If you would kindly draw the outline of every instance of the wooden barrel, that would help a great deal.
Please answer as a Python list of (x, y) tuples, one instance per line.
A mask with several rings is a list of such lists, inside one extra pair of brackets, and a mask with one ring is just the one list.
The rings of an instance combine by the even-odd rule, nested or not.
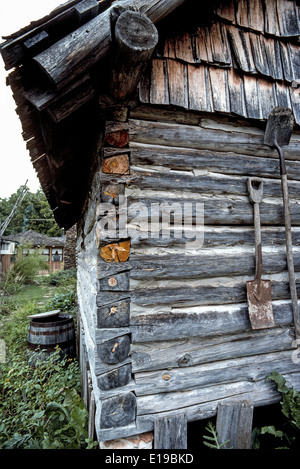
[(28, 331), (27, 342), (27, 346), (29, 354), (29, 361), (34, 365), (38, 364), (38, 362), (44, 361), (55, 351), (57, 346), (60, 348), (60, 356), (63, 357), (74, 358), (76, 354), (75, 333), (74, 321), (72, 316), (68, 314), (60, 314), (54, 317), (36, 318), (31, 319)]

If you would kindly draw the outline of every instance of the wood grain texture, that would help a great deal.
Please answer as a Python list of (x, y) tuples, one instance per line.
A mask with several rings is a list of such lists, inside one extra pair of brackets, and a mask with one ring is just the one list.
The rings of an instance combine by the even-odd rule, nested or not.
[(137, 396), (170, 392), (197, 389), (212, 385), (240, 382), (248, 380), (253, 381), (259, 381), (263, 380), (274, 371), (278, 371), (281, 374), (288, 373), (299, 372), (299, 364), (295, 364), (291, 359), (291, 350), (281, 352), (230, 360), (226, 360), (210, 364), (200, 365), (187, 368), (189, 369), (178, 368), (141, 373), (136, 373), (135, 376), (136, 383), (135, 392)]
[(98, 346), (98, 352), (99, 356), (103, 362), (112, 365), (120, 363), (124, 361), (128, 356), (130, 348), (130, 341), (129, 336), (125, 335), (125, 336), (110, 340)]
[(97, 383), (100, 389), (105, 391), (125, 386), (128, 384), (131, 378), (131, 364), (126, 364), (128, 365), (121, 366), (101, 375), (97, 379)]
[(174, 449), (187, 449), (187, 422), (185, 414), (178, 414), (178, 415), (170, 417), (155, 419), (154, 424), (154, 449), (165, 449), (169, 450)]
[(125, 300), (114, 303), (107, 305), (98, 308), (97, 315), (97, 327), (101, 328), (120, 327), (129, 326), (130, 304), (130, 299), (125, 299)]
[(169, 94), (167, 74), (166, 67), (166, 62), (162, 60), (153, 59), (152, 63), (151, 72), (150, 98), (150, 103), (169, 104)]
[[(239, 154), (245, 154), (253, 156), (260, 156), (275, 157), (276, 153), (263, 143), (263, 132), (250, 134), (246, 132), (241, 131), (234, 133), (212, 129), (205, 129), (195, 125), (189, 125), (161, 122), (148, 121), (135, 119), (129, 119), (129, 129), (130, 141), (134, 143), (139, 143), (159, 145), (169, 147), (188, 148), (229, 152), (232, 151)], [(244, 77), (246, 103), (247, 109), (256, 116), (261, 115), (261, 111), (259, 105), (257, 91), (257, 82), (255, 77), (248, 76), (246, 81)], [(298, 141), (291, 140), (285, 151), (285, 156), (287, 160), (292, 159), (299, 160)]]
[(210, 111), (211, 104), (207, 92), (206, 78), (205, 67), (201, 65), (197, 67), (189, 64), (187, 67), (188, 81), (189, 105), (189, 109), (200, 111)]
[(169, 89), (169, 100), (171, 104), (183, 107), (187, 107), (186, 90), (186, 69), (185, 65), (180, 62), (174, 61), (169, 59), (167, 62), (168, 83)]
[(216, 429), (219, 444), (222, 445), (222, 449), (251, 449), (251, 439), (254, 407), (252, 401), (248, 400), (242, 401), (238, 400), (236, 401), (228, 401), (225, 403), (220, 402), (218, 405), (216, 425)]
[(109, 84), (111, 95), (115, 98), (123, 100), (128, 98), (134, 93), (149, 59), (151, 56), (158, 41), (158, 33), (156, 28), (146, 15), (136, 11), (128, 10), (121, 13), (116, 22), (114, 33), (114, 49), (111, 68), (111, 79)]
[[(255, 406), (267, 405), (272, 403), (279, 402), (281, 395), (271, 383), (264, 380), (255, 381), (249, 380), (209, 386), (190, 391), (165, 393), (154, 395), (141, 396), (137, 398), (138, 407), (137, 414), (137, 424), (146, 431), (153, 429), (153, 417), (163, 411), (165, 416), (170, 415), (174, 415), (179, 412), (185, 412), (188, 421), (195, 421), (210, 418), (217, 414), (217, 408), (220, 401), (225, 402), (236, 398), (240, 400), (247, 399), (251, 399)], [(285, 373), (292, 386), (299, 387), (299, 373)]]
[[(195, 307), (179, 306), (171, 308), (171, 312), (162, 312), (158, 314), (150, 310), (146, 314), (132, 315), (131, 321), (132, 343), (141, 343), (165, 340), (172, 340), (181, 339), (187, 337), (207, 337), (215, 335), (218, 336), (224, 334), (234, 334), (251, 330), (247, 306), (245, 298), (244, 303), (219, 306), (218, 305), (201, 307), (200, 305)], [(273, 310), (276, 324), (285, 326), (293, 324), (291, 304), (289, 300), (273, 301)], [(227, 292), (227, 298), (231, 293)], [(216, 297), (213, 301), (217, 302)]]
[[(105, 57), (111, 49), (112, 40), (111, 33), (111, 23), (110, 19), (112, 8), (120, 7), (126, 10), (126, 6), (131, 6), (129, 1), (123, 1), (121, 2), (115, 2), (113, 6), (107, 9), (97, 16), (60, 40), (41, 53), (35, 56), (34, 60), (41, 68), (57, 89), (70, 82), (77, 75), (83, 72)], [(152, 21), (156, 23), (184, 2), (184, 0), (177, 0), (171, 3), (165, 1), (163, 2), (139, 0), (134, 5), (139, 9), (140, 13), (145, 14)]]
[(128, 393), (119, 396), (113, 397), (107, 399), (102, 402), (100, 428), (105, 428), (123, 427), (129, 425), (133, 421), (135, 417), (136, 405), (136, 399), (133, 393)]
[[(258, 174), (262, 177), (278, 179), (280, 177), (279, 162), (278, 158), (265, 158), (247, 155), (242, 155), (242, 147), (240, 153), (227, 152), (220, 149), (212, 150), (205, 150), (180, 147), (162, 146), (158, 145), (130, 142), (131, 162), (138, 177), (139, 184), (146, 185), (147, 177), (151, 178), (151, 173), (142, 167), (145, 166), (162, 166), (166, 165), (172, 170), (164, 175), (157, 171), (152, 177), (158, 177), (159, 180), (167, 180), (172, 178), (172, 171), (183, 170), (192, 171), (204, 169), (203, 179), (205, 176), (205, 171), (230, 175), (245, 175), (254, 176)], [(300, 162), (286, 161), (287, 171), (290, 180), (300, 180)], [(173, 179), (189, 176), (182, 176), (177, 172)], [(268, 185), (270, 181), (264, 181)], [(141, 177), (144, 173), (145, 177)]]
[(132, 368), (133, 373), (138, 372), (180, 367), (185, 368), (199, 364), (204, 363), (216, 362), (222, 360), (253, 355), (258, 355), (267, 351), (274, 352), (291, 348), (293, 337), (293, 332), (290, 327), (283, 327), (270, 329), (263, 331), (250, 331), (232, 334), (227, 334), (210, 337), (188, 337), (184, 339), (170, 340), (165, 340), (158, 342), (149, 342), (135, 343), (131, 345)]

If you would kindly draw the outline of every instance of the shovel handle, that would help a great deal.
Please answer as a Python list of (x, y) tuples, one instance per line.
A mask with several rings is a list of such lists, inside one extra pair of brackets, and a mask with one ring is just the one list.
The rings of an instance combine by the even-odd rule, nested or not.
[(254, 217), (255, 239), (255, 280), (261, 280), (262, 270), (262, 251), (261, 238), (260, 215), (259, 204), (263, 198), (263, 179), (255, 177), (250, 177), (247, 182), (250, 201), (254, 204)]
[(262, 246), (260, 242), (256, 247), (256, 263), (255, 280), (261, 281), (262, 271)]
[(263, 197), (263, 180), (260, 178), (254, 177), (250, 177), (247, 182), (249, 197), (251, 202), (254, 203), (258, 203), (258, 204), (262, 201)]
[(280, 161), (280, 165), (281, 181), (283, 197), (284, 218), (286, 239), (287, 265), (288, 265), (289, 281), (292, 304), (293, 315), (294, 325), (295, 325), (296, 339), (300, 339), (300, 322), (298, 300), (296, 283), (295, 276), (293, 257), (293, 248), (291, 232), (291, 226), (290, 207), (289, 200), (288, 185), (285, 162), (284, 155), (282, 149), (275, 138), (274, 145), (278, 152)]

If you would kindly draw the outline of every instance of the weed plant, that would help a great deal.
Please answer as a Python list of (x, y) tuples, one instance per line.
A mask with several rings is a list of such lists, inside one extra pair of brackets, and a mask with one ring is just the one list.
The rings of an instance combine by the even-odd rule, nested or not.
[(0, 337), (6, 344), (6, 359), (4, 363), (0, 363), (0, 449), (90, 449), (96, 445), (88, 440), (88, 412), (80, 396), (80, 371), (77, 359), (62, 358), (59, 348), (52, 354), (33, 366), (27, 354), (27, 336), (29, 323), (28, 316), (53, 309), (59, 309), (63, 312), (67, 312), (76, 316), (76, 298), (74, 276), (74, 272), (60, 276), (57, 285), (62, 287), (57, 294), (41, 306), (31, 302), (10, 310), (10, 314), (0, 314)]

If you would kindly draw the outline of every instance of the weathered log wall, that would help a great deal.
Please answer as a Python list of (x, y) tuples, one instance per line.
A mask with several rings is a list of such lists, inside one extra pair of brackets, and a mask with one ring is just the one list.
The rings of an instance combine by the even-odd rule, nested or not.
[[(219, 402), (230, 398), (251, 399), (255, 406), (269, 404), (279, 399), (279, 394), (265, 378), (273, 371), (281, 372), (292, 385), (299, 386), (299, 364), (295, 354), (293, 320), (286, 263), (285, 242), (279, 169), (277, 154), (263, 144), (263, 129), (223, 119), (208, 119), (196, 114), (181, 114), (142, 107), (131, 110), (130, 116), (118, 109), (106, 127), (101, 167), (95, 176), (84, 223), (78, 241), (79, 298), (84, 324), (96, 405), (96, 432), (100, 441), (152, 431), (155, 419), (183, 411), (189, 421), (207, 418), (215, 414)], [(250, 175), (262, 177), (264, 182), (264, 197), (260, 207), (261, 211), (263, 255), (263, 278), (271, 278), (273, 307), (276, 328), (252, 332), (248, 316), (246, 281), (253, 278), (255, 273), (253, 209), (247, 194), (247, 179)], [(178, 237), (178, 230), (159, 237), (163, 215), (157, 210), (162, 202), (176, 204), (174, 218), (182, 212), (183, 203), (204, 204), (204, 226), (198, 226), (200, 244), (193, 244), (188, 236)], [(289, 178), (296, 278), (300, 281), (300, 162), (297, 150), (300, 140), (300, 133), (294, 133), (290, 146), (285, 148)], [(104, 219), (110, 220), (117, 230), (113, 238), (103, 227)], [(118, 231), (123, 223), (124, 212), (128, 211), (127, 231)], [(143, 203), (144, 211), (136, 211), (136, 203)], [(195, 207), (190, 220), (197, 221)], [(128, 203), (125, 211), (120, 195)], [(153, 227), (147, 218), (154, 215)], [(112, 166), (106, 162), (114, 157)], [(128, 163), (124, 166), (123, 155)]]

